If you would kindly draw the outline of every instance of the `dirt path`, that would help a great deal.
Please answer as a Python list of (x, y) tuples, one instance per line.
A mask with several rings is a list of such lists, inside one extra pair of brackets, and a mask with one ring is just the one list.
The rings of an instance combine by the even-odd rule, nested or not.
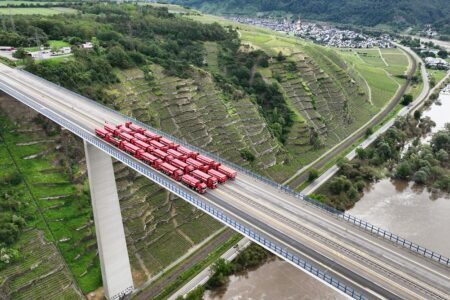
[(380, 49), (379, 47), (378, 50), (378, 51), (380, 55), (381, 60), (383, 61), (386, 66), (390, 66), (389, 65), (384, 58)]

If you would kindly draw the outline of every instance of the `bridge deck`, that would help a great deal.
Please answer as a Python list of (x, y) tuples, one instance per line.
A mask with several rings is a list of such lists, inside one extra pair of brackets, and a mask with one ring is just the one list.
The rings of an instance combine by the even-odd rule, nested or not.
[[(292, 263), (298, 265), (292, 255), (307, 259), (315, 267), (325, 270), (322, 279), (330, 275), (353, 287), (368, 298), (411, 299), (450, 299), (450, 267), (427, 258), (365, 231), (331, 214), (317, 208), (274, 187), (247, 175), (240, 173), (235, 181), (226, 184), (215, 190), (209, 190), (205, 195), (199, 195), (131, 157), (120, 160), (137, 164), (145, 175), (153, 180), (155, 178), (147, 174), (156, 174), (167, 182), (171, 182), (172, 191), (188, 200), (194, 198), (199, 200), (230, 218), (234, 221), (225, 223), (230, 226), (236, 220), (240, 225), (233, 228), (240, 229), (242, 225), (251, 231), (243, 231), (251, 238), (261, 243), (261, 236), (277, 245), (262, 243), (267, 247)], [(34, 102), (88, 133), (92, 135), (94, 127), (101, 126), (105, 121), (113, 123), (125, 123), (126, 117), (95, 104), (80, 96), (58, 87), (24, 72), (0, 65), (0, 88), (15, 98)], [(104, 145), (110, 151), (116, 151), (112, 146)], [(119, 158), (127, 155), (123, 153)]]

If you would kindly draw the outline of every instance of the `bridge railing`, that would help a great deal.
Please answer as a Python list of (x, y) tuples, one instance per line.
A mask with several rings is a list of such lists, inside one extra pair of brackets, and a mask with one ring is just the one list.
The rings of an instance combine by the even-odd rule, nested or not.
[(359, 292), (320, 270), (301, 258), (292, 254), (287, 250), (278, 244), (273, 242), (229, 217), (220, 210), (207, 204), (191, 193), (180, 187), (164, 177), (159, 173), (140, 162), (123, 153), (97, 137), (92, 133), (86, 131), (66, 120), (58, 116), (49, 110), (34, 102), (23, 98), (18, 100), (65, 128), (89, 143), (97, 147), (128, 166), (142, 174), (156, 183), (166, 188), (172, 192), (218, 220), (278, 255), (308, 272), (354, 299), (361, 300), (367, 299)]
[(445, 265), (450, 266), (450, 259), (444, 256), (396, 235), (386, 230), (382, 229), (356, 217), (338, 210), (306, 195), (295, 191), (289, 187), (276, 182), (266, 177), (253, 172), (239, 165), (229, 161), (196, 146), (190, 144), (186, 141), (161, 131), (135, 119), (86, 97), (78, 94), (26, 71), (23, 71), (46, 84), (50, 84), (59, 89), (62, 89), (95, 105), (102, 109), (121, 115), (123, 119), (130, 121), (142, 127), (146, 128), (174, 141), (195, 151), (210, 157), (221, 163), (229, 166), (243, 173), (272, 186), (296, 198), (301, 199), (311, 205), (357, 226), (375, 235), (388, 240), (396, 244), (407, 248), (412, 251)]

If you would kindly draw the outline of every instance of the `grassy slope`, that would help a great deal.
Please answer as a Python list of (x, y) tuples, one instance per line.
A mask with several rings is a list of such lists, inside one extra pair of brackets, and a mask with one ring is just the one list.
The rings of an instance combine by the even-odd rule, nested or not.
[[(101, 277), (98, 267), (91, 268), (82, 279), (79, 275), (84, 272), (95, 257), (95, 251), (88, 251), (75, 262), (73, 258), (78, 254), (83, 252), (92, 239), (75, 244), (81, 238), (92, 232), (92, 226), (88, 226), (83, 230), (76, 231), (75, 229), (89, 223), (90, 216), (89, 201), (87, 195), (77, 193), (76, 186), (69, 182), (67, 176), (61, 167), (55, 167), (54, 162), (56, 158), (55, 151), (51, 148), (53, 143), (49, 141), (31, 145), (19, 145), (26, 142), (48, 140), (46, 136), (42, 134), (42, 130), (35, 132), (18, 133), (14, 131), (18, 128), (2, 114), (0, 121), (3, 127), (2, 134), (5, 143), (0, 144), (0, 176), (17, 170), (24, 175), (24, 182), (17, 187), (25, 195), (21, 198), (27, 208), (36, 218), (27, 222), (27, 232), (22, 234), (14, 247), (20, 250), (21, 259), (7, 268), (0, 272), (0, 282), (13, 275), (5, 287), (10, 290), (12, 299), (25, 299), (45, 297), (56, 298), (80, 298), (71, 276), (59, 253), (53, 244), (56, 243), (64, 258), (77, 279), (80, 286), (86, 291), (97, 286)], [(23, 159), (31, 154), (41, 153), (46, 150), (51, 151), (35, 159)], [(60, 195), (70, 195), (66, 198), (50, 200), (45, 198)], [(26, 285), (32, 280), (36, 280), (36, 284), (30, 286)], [(70, 242), (56, 242), (68, 238)], [(49, 274), (40, 278), (43, 274)]]

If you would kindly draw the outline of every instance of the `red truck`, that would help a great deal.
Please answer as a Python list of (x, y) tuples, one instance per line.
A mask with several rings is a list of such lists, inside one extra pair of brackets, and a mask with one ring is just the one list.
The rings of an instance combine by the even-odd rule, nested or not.
[(171, 149), (177, 149), (179, 145), (180, 144), (177, 144), (170, 140), (164, 137), (161, 137), (159, 140), (159, 142), (165, 145)]
[(149, 153), (145, 152), (138, 152), (137, 158), (145, 162), (154, 168), (158, 170), (161, 168), (161, 164), (164, 162), (162, 160), (156, 157)]
[(209, 170), (209, 166), (204, 165), (196, 160), (192, 158), (188, 158), (185, 162), (193, 166), (194, 168), (199, 170), (203, 172), (207, 172)]
[(156, 150), (152, 151), (152, 154), (165, 161), (165, 162), (169, 162), (173, 160), (174, 158), (173, 156), (159, 149), (154, 149)]
[(125, 132), (120, 132), (118, 136), (119, 136), (119, 138), (128, 142), (130, 142), (135, 138), (129, 134)]
[(183, 176), (183, 171), (173, 166), (168, 163), (165, 162), (160, 165), (160, 167), (162, 172), (168, 175), (174, 179), (178, 181), (180, 181), (182, 176)]
[(121, 141), (119, 145), (119, 148), (136, 157), (140, 155), (140, 153), (144, 152), (143, 150), (136, 146), (126, 141)]
[(200, 180), (205, 183), (208, 187), (208, 188), (213, 189), (217, 188), (218, 181), (216, 177), (209, 175), (199, 170), (195, 170), (190, 174), (194, 177)]
[(145, 130), (145, 129), (132, 123), (131, 121), (127, 121), (125, 124), (126, 127), (137, 133), (143, 134)]
[(212, 176), (216, 177), (217, 178), (219, 183), (225, 183), (227, 180), (228, 179), (226, 175), (216, 170), (212, 169), (209, 169), (207, 173)]
[(168, 148), (167, 153), (182, 161), (186, 161), (187, 157), (187, 156), (181, 153), (176, 150), (172, 149), (169, 149)]
[(133, 136), (136, 138), (142, 141), (147, 143), (149, 142), (149, 138), (148, 138), (142, 134), (138, 133), (137, 133)]
[(96, 135), (106, 140), (108, 135), (112, 134), (108, 131), (102, 128), (96, 128), (95, 131)]
[(116, 126), (119, 131), (123, 133), (126, 133), (130, 135), (134, 136), (135, 132), (132, 130), (128, 128), (121, 124), (120, 124)]
[(236, 171), (232, 169), (221, 165), (221, 166), (218, 167), (218, 171), (226, 175), (228, 178), (233, 179), (237, 176), (237, 172)]
[(148, 130), (146, 130), (142, 133), (146, 136), (152, 140), (154, 140), (158, 141), (161, 137), (161, 136)]
[(114, 125), (106, 123), (104, 126), (104, 129), (116, 136), (120, 133), (120, 130), (115, 127)]
[(167, 151), (168, 149), (168, 147), (162, 144), (155, 140), (151, 140), (150, 139), (149, 144), (157, 149), (159, 149), (163, 151)]
[(112, 144), (117, 147), (119, 147), (119, 146), (121, 142), (120, 140), (115, 138), (111, 133), (110, 135), (105, 138), (106, 141)]
[[(195, 169), (193, 166), (186, 163), (182, 161), (177, 159), (173, 159), (170, 163), (174, 166), (184, 171), (185, 174), (188, 174), (195, 170)], [(224, 175), (226, 179), (226, 177), (224, 174), (223, 177)]]
[(202, 163), (206, 165), (208, 165), (212, 168), (217, 170), (217, 169), (220, 165), (221, 164), (208, 157), (203, 155), (197, 155), (196, 160), (197, 160)]
[(206, 192), (206, 188), (207, 188), (206, 184), (197, 179), (192, 176), (185, 174), (187, 175), (183, 175), (181, 178), (182, 183), (186, 185), (192, 189), (197, 191), (198, 193), (203, 194)]
[(131, 144), (132, 143), (142, 149), (147, 152), (152, 152), (154, 149), (155, 148), (151, 146), (145, 142), (135, 138), (131, 140)]
[(188, 157), (194, 158), (195, 159), (198, 154), (198, 153), (191, 150), (182, 146), (179, 146), (177, 149), (177, 151), (187, 156)]

